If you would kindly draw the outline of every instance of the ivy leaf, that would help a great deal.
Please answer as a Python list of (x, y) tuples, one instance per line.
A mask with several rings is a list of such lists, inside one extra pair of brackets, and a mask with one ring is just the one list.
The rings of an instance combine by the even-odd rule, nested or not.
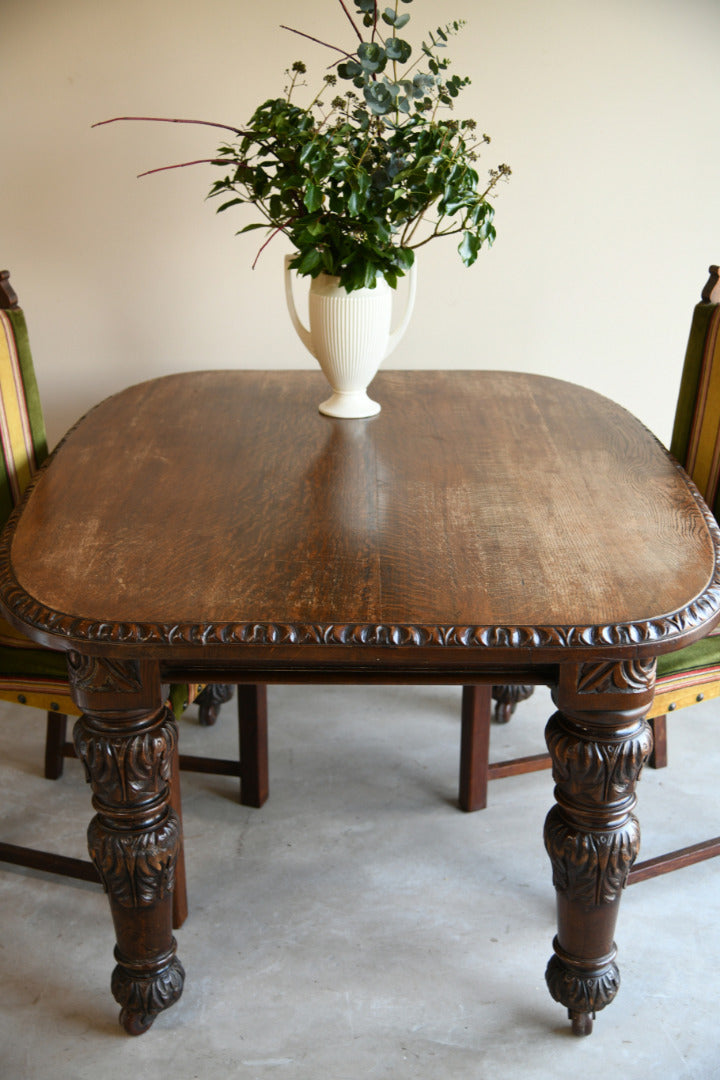
[(462, 242), (458, 247), (458, 251), (463, 262), (467, 267), (471, 266), (477, 259), (481, 242), (472, 233), (465, 231)]
[(237, 197), (224, 203), (216, 209), (216, 213), (219, 213), (235, 205), (241, 204), (247, 201), (243, 198)]
[(303, 252), (299, 258), (293, 261), (293, 268), (297, 270), (301, 275), (306, 274), (312, 274), (313, 271), (317, 271), (322, 265), (322, 258), (321, 253), (314, 247)]
[(303, 200), (308, 211), (312, 212), (319, 209), (322, 205), (323, 197), (321, 188), (317, 184), (309, 183), (305, 191)]

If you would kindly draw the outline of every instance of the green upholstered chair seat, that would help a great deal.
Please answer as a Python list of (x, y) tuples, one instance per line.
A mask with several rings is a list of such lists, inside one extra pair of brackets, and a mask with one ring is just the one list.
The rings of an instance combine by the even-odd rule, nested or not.
[(688, 673), (717, 669), (720, 679), (720, 628), (714, 633), (700, 641), (679, 651), (663, 655), (658, 659), (657, 672), (657, 679), (658, 683), (665, 679)]

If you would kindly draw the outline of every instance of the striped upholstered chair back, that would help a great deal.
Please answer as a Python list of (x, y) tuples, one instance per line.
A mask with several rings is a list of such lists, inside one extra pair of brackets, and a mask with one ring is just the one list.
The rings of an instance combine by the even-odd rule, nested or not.
[(673, 454), (685, 467), (716, 517), (720, 517), (720, 267), (711, 265), (709, 280), (703, 291), (701, 302), (695, 307), (683, 370), (670, 449)]
[[(709, 279), (694, 310), (682, 374), (670, 449), (674, 456), (685, 467), (716, 517), (720, 518), (720, 267), (711, 265)], [(665, 713), (720, 695), (720, 627), (709, 636), (681, 651), (661, 656), (658, 661), (656, 693), (650, 718), (662, 718)], [(662, 747), (664, 736), (661, 726), (656, 724), (656, 749)]]
[[(8, 271), (0, 271), (0, 451), (0, 527), (4, 524), (14, 507), (20, 500), (31, 478), (47, 456), (48, 450), (43, 416), (24, 314), (10, 285)], [(78, 715), (79, 711), (70, 697), (64, 656), (39, 647), (0, 617), (0, 698), (40, 708), (52, 713)]]
[[(13, 306), (0, 310), (0, 441), (3, 469), (0, 478), (0, 523), (4, 523), (23, 493), (30, 479), (47, 455), (47, 442), (43, 417), (35, 374), (31, 356), (24, 314), (15, 301)], [(15, 295), (10, 291), (7, 272), (2, 271), (6, 302), (11, 302)]]

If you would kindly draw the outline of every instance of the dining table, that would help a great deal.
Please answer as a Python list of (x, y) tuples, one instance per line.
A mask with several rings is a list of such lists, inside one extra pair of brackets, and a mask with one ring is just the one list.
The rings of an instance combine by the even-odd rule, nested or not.
[(64, 651), (74, 700), (82, 710), (73, 737), (93, 793), (88, 847), (109, 898), (116, 942), (111, 986), (125, 1031), (138, 1035), (181, 996), (185, 975), (172, 928), (172, 896), (183, 831), (172, 797), (177, 729), (165, 695), (169, 683), (277, 684), (538, 685), (549, 686), (555, 710), (545, 729), (554, 786), (548, 785), (549, 814), (536, 833), (544, 836), (557, 900), (557, 929), (545, 975), (550, 995), (567, 1010), (574, 1034), (589, 1034), (596, 1013), (614, 1000), (619, 984), (615, 928), (622, 893), (640, 846), (635, 785), (653, 744), (646, 715), (653, 700), (656, 658), (704, 637), (720, 619), (720, 535), (714, 519), (684, 471), (637, 418), (594, 390), (536, 373), (504, 370), (382, 370), (372, 385), (381, 413), (368, 419), (336, 419), (318, 413), (325, 385), (320, 371), (225, 369), (175, 373), (123, 389), (95, 407), (70, 430), (38, 473), (0, 538), (0, 608), (13, 625), (43, 647)]

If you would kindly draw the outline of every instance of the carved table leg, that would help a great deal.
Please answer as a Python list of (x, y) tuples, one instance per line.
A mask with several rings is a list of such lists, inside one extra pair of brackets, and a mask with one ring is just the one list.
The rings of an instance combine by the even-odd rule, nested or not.
[[(86, 711), (75, 725), (74, 741), (92, 788), (96, 814), (88, 829), (89, 852), (108, 894), (116, 933), (115, 967), (111, 984), (113, 995), (121, 1006), (120, 1022), (128, 1033), (136, 1035), (148, 1030), (158, 1013), (173, 1004), (181, 995), (185, 973), (175, 954), (176, 945), (172, 932), (172, 909), (176, 866), (181, 844), (181, 824), (170, 804), (170, 787), (176, 755), (177, 732), (172, 710), (161, 704), (149, 710), (140, 668), (140, 663), (114, 664), (70, 654), (69, 667), (76, 699)], [(126, 705), (122, 710), (108, 705)]]
[(652, 748), (652, 731), (643, 718), (652, 698), (654, 664), (603, 664), (575, 666), (565, 673), (554, 697), (561, 710), (549, 720), (545, 736), (553, 761), (556, 803), (545, 821), (545, 843), (551, 861), (558, 908), (558, 932), (545, 977), (552, 997), (567, 1008), (575, 1035), (590, 1034), (595, 1013), (613, 1000), (619, 986), (614, 935), (621, 893), (639, 849), (640, 830), (633, 813), (636, 803), (635, 784)]

